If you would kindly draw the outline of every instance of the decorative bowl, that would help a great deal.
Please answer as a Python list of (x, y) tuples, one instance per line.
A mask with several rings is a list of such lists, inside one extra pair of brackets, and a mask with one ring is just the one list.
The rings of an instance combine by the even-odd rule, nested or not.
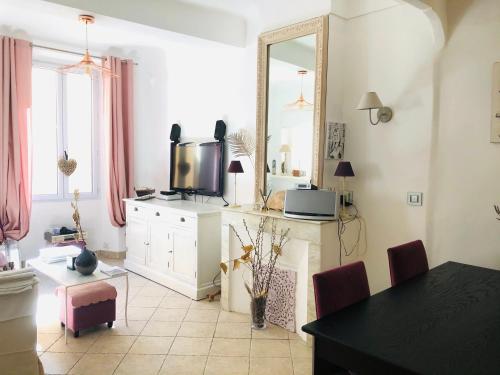
[(134, 188), (135, 191), (137, 196), (140, 197), (153, 194), (155, 191), (155, 189), (146, 187), (142, 187), (140, 188)]

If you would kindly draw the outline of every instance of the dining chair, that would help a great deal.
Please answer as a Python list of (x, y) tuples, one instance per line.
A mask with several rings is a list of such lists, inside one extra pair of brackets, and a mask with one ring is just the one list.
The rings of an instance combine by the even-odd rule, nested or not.
[(370, 297), (370, 291), (365, 266), (361, 260), (360, 261), (345, 265), (313, 275), (313, 279), (316, 307), (316, 314), (318, 319)]
[(395, 286), (409, 279), (429, 271), (429, 269), (426, 252), (425, 248), (421, 240), (414, 241), (390, 248), (387, 250), (388, 256), (391, 281), (392, 286)]

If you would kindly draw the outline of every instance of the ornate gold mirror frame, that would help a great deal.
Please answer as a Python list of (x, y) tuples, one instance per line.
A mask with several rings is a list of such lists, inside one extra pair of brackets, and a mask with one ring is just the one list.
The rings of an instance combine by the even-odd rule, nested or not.
[(314, 106), (313, 145), (312, 183), (321, 188), (323, 180), (324, 127), (325, 119), (326, 87), (328, 52), (328, 16), (322, 16), (261, 34), (258, 40), (257, 95), (256, 153), (255, 168), (255, 202), (260, 201), (260, 189), (264, 191), (266, 182), (267, 138), (268, 96), (268, 81), (269, 49), (270, 45), (312, 34), (316, 34), (316, 72)]

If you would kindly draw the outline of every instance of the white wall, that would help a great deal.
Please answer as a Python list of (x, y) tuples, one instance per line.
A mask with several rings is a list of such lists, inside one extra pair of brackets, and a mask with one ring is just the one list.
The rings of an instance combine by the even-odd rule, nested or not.
[(432, 181), (428, 204), (433, 209), (429, 211), (429, 242), (433, 264), (451, 260), (490, 267), (500, 268), (499, 236), (500, 224), (495, 218), (493, 204), (500, 202), (500, 175), (498, 171), (498, 161), (500, 157), (500, 144), (489, 144), (491, 103), (492, 68), (494, 61), (500, 61), (499, 37), (500, 33), (500, 3), (496, 0), (454, 0), (448, 2), (448, 20), (449, 42), (443, 51), (439, 67), (439, 102), (438, 123), (433, 133), (432, 158), (430, 177)]
[[(351, 161), (356, 176), (348, 181), (348, 188), (354, 191), (355, 203), (366, 222), (367, 252), (360, 258), (365, 260), (372, 293), (390, 286), (386, 249), (392, 245), (419, 238), (426, 239), (426, 207), (411, 207), (406, 205), (406, 192), (411, 191), (421, 191), (427, 197), (428, 173), (433, 105), (433, 41), (429, 24), (419, 11), (408, 5), (403, 5), (342, 22), (335, 17), (330, 17), (337, 32), (332, 31), (329, 54), (332, 62), (329, 67), (328, 79), (327, 120), (346, 122), (345, 160)], [(377, 91), (383, 102), (394, 109), (394, 119), (389, 123), (371, 127), (368, 120), (368, 112), (355, 110), (361, 95), (367, 91)], [(332, 178), (337, 163), (328, 160), (325, 166), (325, 187), (340, 187), (340, 179)]]

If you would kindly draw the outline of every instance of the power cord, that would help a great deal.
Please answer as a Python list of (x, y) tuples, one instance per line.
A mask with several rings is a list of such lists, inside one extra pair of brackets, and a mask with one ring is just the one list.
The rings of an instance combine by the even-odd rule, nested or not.
[[(360, 248), (361, 234), (363, 228), (364, 220), (359, 216), (359, 212), (357, 208), (353, 203), (351, 206), (354, 210), (354, 214), (346, 218), (339, 215), (337, 223), (338, 224), (337, 233), (338, 238), (339, 242), (339, 265), (342, 265), (342, 258), (343, 254), (347, 257), (351, 256), (352, 254)], [(348, 224), (352, 223), (357, 221), (358, 225), (357, 237), (353, 245), (348, 249), (344, 241), (343, 236), (347, 228)], [(366, 234), (365, 236), (365, 249), (366, 247)]]

